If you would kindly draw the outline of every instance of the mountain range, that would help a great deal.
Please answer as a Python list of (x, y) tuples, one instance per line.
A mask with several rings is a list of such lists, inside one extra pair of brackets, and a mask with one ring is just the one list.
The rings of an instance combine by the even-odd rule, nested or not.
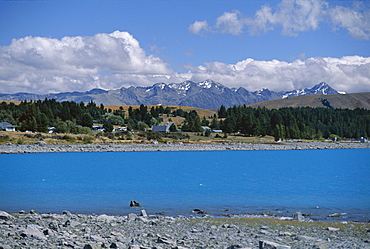
[(331, 88), (327, 83), (322, 82), (310, 88), (299, 89), (291, 91), (284, 91), (276, 92), (265, 89), (257, 91), (249, 91), (242, 87), (236, 88), (228, 88), (219, 83), (212, 80), (207, 80), (200, 82), (187, 81), (180, 83), (157, 83), (149, 87), (132, 86), (127, 88), (123, 87), (119, 89), (113, 90), (94, 89), (84, 92), (68, 92), (49, 94), (15, 93), (16, 94), (0, 94), (0, 100), (5, 101), (25, 101), (49, 99), (55, 99), (60, 102), (65, 101), (73, 101), (79, 103), (93, 101), (97, 104), (112, 105), (154, 105), (159, 104), (197, 107), (207, 109), (218, 108), (222, 105), (229, 107), (236, 105), (241, 105), (270, 100), (287, 98), (306, 95), (319, 95), (339, 94), (343, 93)]

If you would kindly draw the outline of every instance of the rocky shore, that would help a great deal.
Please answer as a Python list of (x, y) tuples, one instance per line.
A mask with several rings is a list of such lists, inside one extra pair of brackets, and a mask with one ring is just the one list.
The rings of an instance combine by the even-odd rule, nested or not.
[(185, 216), (171, 217), (156, 215), (148, 215), (145, 210), (135, 209), (132, 213), (124, 216), (74, 214), (64, 210), (62, 214), (40, 214), (33, 210), (29, 212), (22, 211), (18, 213), (10, 214), (0, 210), (0, 248), (6, 249), (43, 248), (130, 248), (138, 249), (153, 248), (242, 248), (279, 249), (298, 248), (302, 249), (351, 248), (370, 248), (370, 223), (330, 222), (285, 221), (268, 218), (261, 219), (233, 217), (227, 218)]
[(43, 141), (40, 141), (34, 144), (0, 144), (0, 153), (4, 154), (19, 153), (37, 153), (60, 152), (123, 152), (146, 151), (212, 151), (235, 150), (297, 150), (320, 149), (361, 149), (370, 148), (370, 143), (346, 142), (335, 143), (327, 142), (292, 142), (270, 143), (212, 143), (207, 144), (197, 143), (174, 143), (160, 144), (156, 143), (126, 144), (113, 143), (105, 144), (83, 144), (57, 145), (47, 144)]

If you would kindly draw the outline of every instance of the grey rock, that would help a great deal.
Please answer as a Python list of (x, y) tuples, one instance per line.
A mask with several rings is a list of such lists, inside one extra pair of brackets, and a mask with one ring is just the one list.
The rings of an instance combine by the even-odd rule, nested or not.
[(27, 225), (27, 227), (21, 229), (20, 231), (20, 235), (23, 237), (35, 237), (41, 239), (46, 239), (46, 237), (42, 231), (41, 233), (40, 229), (42, 229), (42, 227), (32, 224), (31, 225)]
[(0, 219), (5, 220), (9, 220), (15, 218), (13, 216), (8, 213), (4, 211), (0, 211)]
[(101, 244), (84, 244), (86, 245), (82, 248), (85, 249), (101, 249), (102, 248)]
[(61, 213), (64, 215), (71, 216), (72, 215), (70, 211), (66, 210), (65, 210)]
[(135, 214), (131, 213), (129, 214), (128, 215), (128, 219), (131, 221), (135, 220), (135, 219), (139, 217)]
[(288, 246), (279, 244), (274, 242), (266, 241), (259, 241), (259, 249), (289, 249), (292, 247)]
[(301, 212), (297, 212), (293, 214), (293, 220), (296, 220), (300, 222), (303, 222), (305, 219), (302, 214)]
[(97, 217), (97, 220), (102, 221), (109, 223), (113, 222), (117, 220), (116, 217), (104, 214), (100, 215)]
[(145, 210), (141, 210), (141, 216), (145, 217), (149, 217), (148, 216)]
[(339, 231), (340, 229), (341, 228), (329, 227), (326, 229), (329, 231)]
[(132, 200), (130, 203), (130, 207), (139, 207), (140, 205), (141, 204), (137, 202)]
[(338, 213), (332, 213), (334, 214), (329, 214), (328, 217), (340, 217), (342, 216)]
[(157, 241), (158, 243), (162, 243), (171, 245), (175, 245), (176, 243), (176, 242), (168, 238), (164, 237), (158, 237)]
[(298, 235), (297, 238), (298, 240), (309, 241), (320, 241), (322, 240), (314, 237), (303, 235)]

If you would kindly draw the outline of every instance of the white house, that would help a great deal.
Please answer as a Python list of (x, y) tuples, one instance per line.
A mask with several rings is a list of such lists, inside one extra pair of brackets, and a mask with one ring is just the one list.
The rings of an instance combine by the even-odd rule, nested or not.
[(3, 131), (15, 131), (15, 129), (16, 125), (13, 125), (7, 122), (1, 122), (0, 125), (0, 130)]

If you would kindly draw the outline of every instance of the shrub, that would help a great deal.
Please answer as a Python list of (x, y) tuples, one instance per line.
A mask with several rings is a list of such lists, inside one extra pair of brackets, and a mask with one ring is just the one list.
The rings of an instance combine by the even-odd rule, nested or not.
[(115, 137), (113, 133), (111, 132), (105, 132), (104, 135), (110, 139), (112, 139), (112, 141)]
[(92, 143), (94, 140), (94, 138), (90, 136), (86, 136), (84, 137), (83, 137), (82, 141), (84, 142), (82, 143), (89, 144), (87, 143)]
[(22, 138), (18, 138), (16, 142), (18, 144), (24, 144), (24, 139)]
[(92, 132), (90, 128), (88, 127), (78, 127), (77, 132), (80, 134), (91, 134)]
[(7, 135), (1, 135), (0, 138), (0, 142), (4, 142), (9, 140), (9, 136)]
[(329, 139), (333, 140), (334, 141), (341, 141), (341, 137), (335, 134), (330, 134)]
[(62, 138), (67, 141), (70, 142), (75, 142), (76, 140), (76, 138), (72, 136), (68, 135), (64, 135)]

